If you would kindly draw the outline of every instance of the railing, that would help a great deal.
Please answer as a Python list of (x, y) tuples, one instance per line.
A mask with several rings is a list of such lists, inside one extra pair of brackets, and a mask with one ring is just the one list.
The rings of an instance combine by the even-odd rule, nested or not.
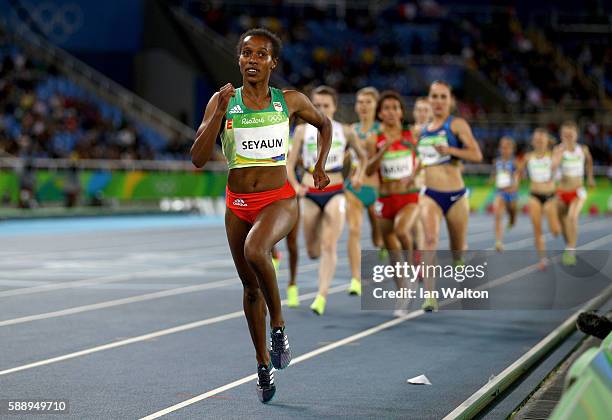
[(186, 138), (195, 138), (195, 133), (194, 129), (182, 123), (166, 113), (120, 85), (58, 47), (48, 42), (28, 29), (26, 24), (8, 25), (7, 21), (0, 19), (0, 30), (5, 31), (12, 40), (26, 50), (48, 62), (52, 63), (77, 83), (93, 91), (106, 101), (120, 108), (128, 115), (148, 123), (169, 137), (176, 133)]
[[(225, 59), (233, 63), (237, 61), (235, 50), (235, 46), (228, 40), (217, 33), (206, 25), (201, 22), (188, 13), (181, 7), (170, 7), (170, 9), (184, 24), (188, 25), (189, 29), (203, 38), (207, 43), (212, 43), (225, 55)], [(290, 83), (277, 73), (271, 73), (271, 83), (276, 86), (285, 87), (292, 85)]]
[(210, 171), (221, 172), (227, 170), (227, 165), (225, 161), (209, 161), (202, 169), (198, 169), (188, 160), (169, 161), (147, 160), (78, 160), (62, 159), (36, 158), (27, 160), (14, 157), (0, 157), (0, 170), (21, 170), (26, 164), (26, 163), (37, 169), (45, 169), (58, 170), (69, 169), (74, 167), (87, 170), (109, 170), (132, 171)]

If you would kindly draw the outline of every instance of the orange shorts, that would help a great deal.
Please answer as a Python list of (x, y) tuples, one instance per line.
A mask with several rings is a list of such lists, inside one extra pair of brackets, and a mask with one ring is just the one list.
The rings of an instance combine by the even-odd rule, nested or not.
[(285, 185), (277, 189), (253, 193), (244, 193), (240, 194), (231, 192), (226, 186), (226, 207), (230, 209), (237, 217), (251, 224), (253, 224), (260, 211), (267, 206), (272, 203), (280, 200), (292, 198), (296, 195), (294, 190), (287, 180)]
[(570, 205), (573, 200), (579, 197), (581, 198), (586, 197), (586, 191), (583, 186), (574, 190), (566, 191), (558, 190), (557, 193), (558, 198), (568, 206)]
[(399, 194), (395, 194), (379, 197), (375, 206), (379, 217), (387, 219), (393, 220), (403, 207), (409, 204), (414, 204), (419, 202), (419, 192), (409, 192), (411, 193)]

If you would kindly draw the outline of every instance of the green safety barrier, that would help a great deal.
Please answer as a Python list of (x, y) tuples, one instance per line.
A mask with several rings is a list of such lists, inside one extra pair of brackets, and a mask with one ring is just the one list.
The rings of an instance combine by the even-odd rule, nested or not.
[[(104, 197), (124, 201), (158, 201), (165, 197), (191, 198), (200, 197), (218, 197), (224, 195), (227, 173), (223, 172), (180, 171), (176, 172), (144, 171), (103, 171), (83, 170), (79, 175), (82, 193), (86, 198), (101, 192)], [(63, 200), (63, 188), (67, 173), (61, 171), (39, 170), (36, 174), (36, 196), (39, 202), (58, 202)], [(470, 206), (473, 211), (484, 212), (492, 204), (495, 197), (495, 187), (489, 183), (489, 176), (473, 175), (465, 175), (465, 182), (469, 192)], [(583, 211), (588, 212), (594, 205), (600, 213), (612, 212), (612, 186), (607, 178), (597, 178), (597, 189), (588, 190), (588, 195)], [(0, 197), (7, 199), (13, 204), (17, 203), (18, 191), (18, 175), (11, 171), (0, 171)], [(518, 204), (520, 208), (527, 204), (529, 196), (527, 184), (523, 184), (519, 190), (519, 199)]]
[(573, 363), (568, 372), (565, 381), (565, 391), (560, 401), (551, 415), (550, 420), (609, 419), (612, 412), (612, 333), (610, 333), (602, 343), (601, 348), (591, 348), (586, 351)]
[[(200, 197), (218, 197), (224, 195), (227, 178), (226, 172), (167, 172), (125, 171), (95, 171), (85, 170), (79, 173), (79, 180), (81, 187), (81, 195), (87, 198), (100, 194), (105, 198), (126, 201), (157, 201), (165, 197), (195, 198)], [(39, 170), (36, 174), (36, 198), (40, 203), (62, 201), (64, 197), (64, 185), (68, 175), (61, 171)], [(0, 171), (0, 197), (10, 200), (13, 204), (17, 203), (18, 195), (19, 177), (14, 172)]]

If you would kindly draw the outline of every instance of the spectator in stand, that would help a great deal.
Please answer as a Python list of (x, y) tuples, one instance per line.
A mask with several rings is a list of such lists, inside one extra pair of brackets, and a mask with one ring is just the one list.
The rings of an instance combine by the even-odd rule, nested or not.
[[(8, 44), (0, 33), (0, 150), (11, 155), (26, 158), (50, 157), (50, 158), (150, 160), (155, 159), (155, 153), (136, 127), (131, 121), (123, 121), (119, 127), (115, 127), (111, 117), (105, 118), (98, 104), (82, 95), (63, 95), (53, 88), (51, 93), (41, 93), (41, 87), (48, 92), (49, 79), (58, 76), (57, 69), (41, 62), (33, 61), (20, 52), (14, 53), (15, 46)], [(188, 159), (188, 153), (184, 153), (182, 159)]]

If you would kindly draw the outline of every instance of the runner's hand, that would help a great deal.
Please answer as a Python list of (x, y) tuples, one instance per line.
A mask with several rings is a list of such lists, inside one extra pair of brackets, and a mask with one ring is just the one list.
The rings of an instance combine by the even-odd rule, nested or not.
[(314, 169), (312, 176), (313, 176), (314, 184), (315, 187), (321, 190), (323, 189), (329, 184), (330, 180), (322, 166), (317, 164)]
[(414, 175), (411, 175), (405, 178), (402, 178), (400, 182), (404, 185), (407, 186), (411, 185), (414, 181), (415, 177)]
[(220, 88), (219, 92), (216, 110), (217, 113), (225, 114), (228, 105), (231, 97), (235, 96), (235, 89), (231, 83), (229, 83)]
[(449, 146), (440, 144), (441, 145), (436, 145), (434, 146), (438, 153), (442, 155), (449, 155), (450, 153), (450, 148)]
[(298, 197), (304, 197), (308, 190), (308, 188), (306, 185), (300, 184), (296, 190), (295, 188), (296, 193)]
[(594, 188), (596, 187), (596, 183), (594, 178), (590, 177), (589, 176), (587, 183), (589, 188)]

